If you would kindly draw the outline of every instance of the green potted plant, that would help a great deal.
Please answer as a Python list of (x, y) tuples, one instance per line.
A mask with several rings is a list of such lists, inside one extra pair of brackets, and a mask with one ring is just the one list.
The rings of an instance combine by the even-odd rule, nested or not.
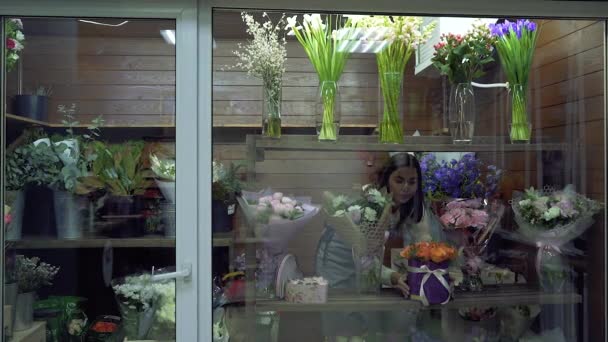
[(212, 205), (212, 228), (213, 232), (227, 232), (232, 230), (233, 226), (233, 216), (236, 211), (236, 197), (241, 194), (242, 184), (239, 178), (238, 172), (242, 165), (231, 164), (227, 167), (218, 161), (213, 161)]
[(80, 123), (75, 120), (76, 107), (74, 103), (69, 107), (62, 105), (58, 106), (58, 112), (64, 115), (62, 122), (67, 128), (65, 136), (61, 135), (52, 137), (53, 147), (62, 164), (58, 180), (53, 190), (55, 215), (58, 239), (76, 239), (82, 237), (84, 219), (83, 214), (88, 208), (87, 198), (77, 193), (78, 178), (88, 175), (90, 162), (95, 158), (95, 154), (86, 154), (87, 148), (100, 134), (99, 127), (103, 125), (103, 119), (99, 117), (93, 120), (85, 133), (81, 135), (76, 135), (73, 130)]
[(92, 144), (96, 158), (92, 162), (92, 175), (80, 178), (83, 186), (89, 190), (102, 189), (108, 192), (104, 204), (104, 210), (105, 218), (114, 223), (113, 228), (108, 232), (111, 236), (124, 237), (143, 236), (143, 220), (142, 216), (143, 204), (141, 195), (150, 187), (147, 171), (143, 166), (142, 157), (144, 146), (144, 141), (130, 141), (120, 144), (108, 144), (97, 141)]
[(36, 291), (42, 287), (52, 285), (52, 281), (59, 271), (59, 267), (56, 267), (41, 261), (38, 257), (29, 258), (22, 255), (17, 255), (15, 261), (15, 274), (18, 286), (18, 293), (16, 303), (15, 330), (18, 331), (29, 329), (33, 322), (33, 309)]
[(20, 94), (15, 96), (15, 114), (37, 120), (46, 121), (48, 116), (48, 100), (52, 93), (52, 87), (38, 86), (27, 94)]

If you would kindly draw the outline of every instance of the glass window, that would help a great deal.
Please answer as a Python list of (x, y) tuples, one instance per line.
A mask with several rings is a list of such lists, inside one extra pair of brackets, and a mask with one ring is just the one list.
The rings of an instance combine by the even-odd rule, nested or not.
[(5, 169), (3, 220), (5, 261), (4, 310), (5, 335), (16, 341), (34, 340), (63, 341), (175, 340), (175, 286), (173, 280), (163, 281), (158, 277), (175, 266), (175, 100), (176, 96), (175, 55), (175, 20), (104, 19), (98, 18), (7, 17), (3, 19), (6, 47), (4, 59), (3, 102)]
[(218, 10), (213, 12), (213, 225), (214, 333), (217, 338), (229, 336), (231, 341), (513, 341), (541, 338), (559, 341), (593, 341), (603, 339), (605, 274), (605, 137), (604, 72), (604, 21), (518, 18), (368, 17), (327, 14)]

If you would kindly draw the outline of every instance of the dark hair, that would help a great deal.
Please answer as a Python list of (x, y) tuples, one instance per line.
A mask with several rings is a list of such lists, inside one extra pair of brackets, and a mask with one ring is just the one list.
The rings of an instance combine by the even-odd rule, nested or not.
[(424, 195), (422, 191), (422, 175), (419, 163), (415, 156), (407, 153), (399, 153), (392, 156), (384, 167), (378, 172), (376, 182), (378, 187), (381, 188), (385, 187), (390, 194), (389, 180), (392, 173), (398, 169), (404, 167), (412, 167), (416, 169), (417, 175), (418, 187), (414, 196), (406, 203), (400, 206), (400, 219), (396, 228), (398, 229), (406, 219), (410, 218), (414, 222), (420, 222), (423, 215), (423, 209)]

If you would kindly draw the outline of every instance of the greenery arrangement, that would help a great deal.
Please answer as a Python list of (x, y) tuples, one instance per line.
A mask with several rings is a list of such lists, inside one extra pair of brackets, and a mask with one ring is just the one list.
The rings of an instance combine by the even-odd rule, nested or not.
[(25, 36), (22, 31), (23, 29), (23, 22), (19, 19), (9, 19), (5, 21), (5, 26), (6, 48), (5, 53), (6, 57), (5, 61), (6, 65), (6, 71), (9, 72), (14, 69), (15, 66), (20, 58), (20, 54), (24, 47)]
[(493, 54), (493, 45), (497, 39), (491, 33), (489, 28), (481, 22), (476, 22), (471, 29), (464, 35), (445, 34), (441, 36), (440, 41), (434, 47), (435, 51), (432, 60), (433, 64), (439, 71), (443, 75), (447, 75), (450, 84), (469, 83), (485, 74), (483, 69), (485, 65), (494, 61)]
[(144, 141), (130, 141), (120, 144), (108, 144), (95, 140), (92, 144), (95, 156), (91, 168), (92, 176), (83, 177), (82, 182), (84, 186), (83, 192), (90, 192), (91, 190), (106, 189), (113, 195), (118, 196), (125, 196), (142, 195), (146, 189), (150, 187), (150, 182), (147, 178), (146, 171), (141, 160), (144, 148)]
[(502, 67), (507, 77), (509, 84), (509, 89), (512, 93), (512, 119), (510, 136), (512, 141), (517, 142), (529, 142), (531, 133), (527, 110), (527, 90), (529, 75), (532, 64), (534, 52), (538, 35), (537, 25), (533, 21), (519, 19), (515, 22), (510, 22), (507, 20), (501, 24), (490, 24), (489, 29), (491, 33), (496, 39), (495, 45), (499, 54)]
[(380, 142), (387, 143), (403, 143), (403, 127), (400, 116), (399, 107), (406, 65), (414, 51), (429, 38), (435, 26), (434, 24), (422, 28), (423, 21), (421, 17), (398, 16), (371, 16), (361, 20), (360, 26), (382, 32), (373, 38), (377, 41), (381, 41), (384, 46), (376, 53), (376, 57), (383, 99), (383, 116), (379, 126)]
[(43, 262), (37, 257), (28, 258), (22, 255), (17, 255), (15, 261), (15, 275), (18, 285), (19, 293), (24, 293), (33, 292), (44, 286), (48, 286), (52, 285), (52, 281), (57, 274), (60, 268)]
[(263, 17), (268, 20), (263, 23), (257, 22), (252, 15), (242, 11), (241, 16), (247, 27), (247, 33), (254, 38), (245, 44), (238, 44), (238, 50), (234, 52), (239, 61), (236, 66), (247, 71), (248, 75), (261, 79), (263, 83), (264, 97), (264, 103), (263, 132), (265, 136), (279, 138), (281, 134), (281, 114), (282, 79), (285, 69), (285, 62), (287, 55), (285, 38), (279, 36), (286, 26), (284, 14), (275, 25), (267, 13), (263, 12)]
[(294, 35), (303, 47), (318, 75), (323, 107), (323, 112), (319, 132), (319, 140), (337, 140), (337, 128), (334, 120), (335, 102), (338, 89), (338, 83), (350, 54), (351, 46), (357, 42), (353, 39), (356, 35), (357, 20), (347, 19), (343, 25), (343, 16), (335, 15), (327, 15), (324, 22), (320, 14), (304, 14), (302, 25), (298, 25), (297, 15), (287, 19), (286, 29), (290, 30), (288, 34)]
[(213, 172), (212, 195), (212, 199), (227, 202), (234, 202), (236, 196), (241, 194), (242, 188), (242, 184), (238, 175), (238, 171), (243, 167), (240, 165), (230, 164), (227, 168), (221, 163), (213, 160)]
[(164, 180), (171, 181), (175, 181), (176, 175), (176, 164), (175, 160), (163, 159), (159, 159), (156, 155), (152, 154), (150, 156), (151, 165), (151, 169), (157, 177)]

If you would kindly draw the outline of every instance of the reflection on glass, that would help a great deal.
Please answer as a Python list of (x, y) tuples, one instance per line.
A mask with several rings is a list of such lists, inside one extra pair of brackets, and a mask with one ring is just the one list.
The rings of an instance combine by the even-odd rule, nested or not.
[[(603, 325), (604, 308), (600, 301), (604, 288), (604, 204), (605, 144), (601, 138), (605, 124), (603, 80), (605, 39), (603, 22), (564, 20), (505, 21), (430, 17), (405, 19), (346, 16), (341, 22), (328, 25), (336, 16), (301, 13), (254, 13), (247, 24), (237, 11), (222, 10), (214, 12), (213, 151), (213, 217), (214, 335), (216, 340), (255, 341), (474, 341), (563, 340), (602, 339), (604, 333), (592, 327)], [(287, 58), (282, 85), (281, 138), (268, 139), (261, 124), (251, 126), (251, 118), (264, 112), (263, 83), (249, 78), (233, 49), (252, 38), (246, 28), (287, 16), (286, 38)], [(377, 133), (383, 98), (379, 96), (378, 54), (387, 54), (395, 41), (422, 39), (413, 32), (422, 28), (405, 25), (398, 31), (388, 29), (398, 22), (419, 22), (434, 29), (427, 42), (412, 45), (417, 60), (406, 64), (402, 79), (403, 134), (389, 147), (379, 142)], [(308, 43), (299, 36), (316, 29), (314, 42), (340, 40), (342, 26), (361, 29), (345, 44), (354, 46), (337, 82), (340, 94), (332, 105), (341, 108), (339, 139), (319, 142), (316, 118), (320, 94), (319, 61), (310, 56)], [(342, 67), (340, 58), (323, 60), (323, 68)], [(518, 41), (502, 52), (503, 40)], [(230, 165), (241, 169), (227, 176)], [(524, 120), (527, 129), (512, 126)], [(515, 54), (526, 61), (507, 59)]]
[(5, 273), (5, 336), (22, 341), (46, 335), (46, 341), (175, 340), (175, 286), (173, 281), (158, 281), (152, 276), (159, 273), (159, 267), (175, 266), (175, 42), (167, 43), (160, 32), (175, 31), (175, 22), (171, 20), (142, 20), (51, 18), (4, 18), (6, 45), (6, 107), (2, 114), (6, 129), (5, 187), (3, 191)]

